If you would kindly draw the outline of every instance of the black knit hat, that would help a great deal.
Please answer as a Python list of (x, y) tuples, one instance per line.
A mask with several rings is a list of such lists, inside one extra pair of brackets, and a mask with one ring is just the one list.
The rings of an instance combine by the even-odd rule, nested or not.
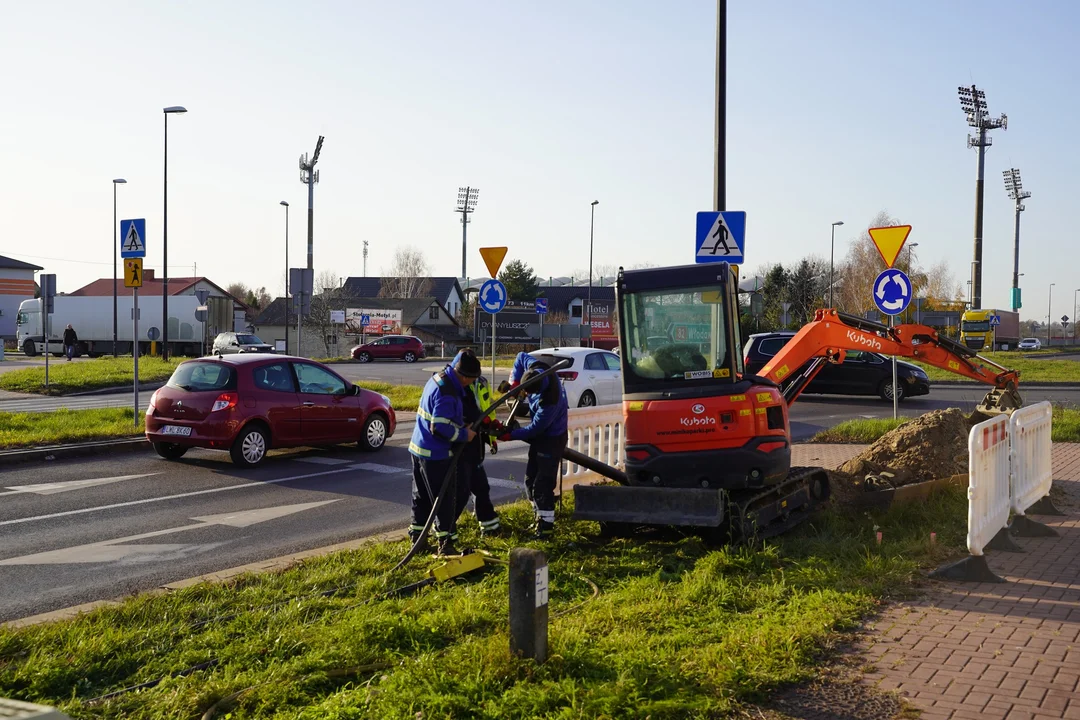
[(476, 378), (480, 376), (482, 372), (480, 362), (472, 352), (467, 352), (463, 351), (458, 353), (458, 355), (455, 359), (453, 367), (456, 372), (463, 377), (468, 378)]

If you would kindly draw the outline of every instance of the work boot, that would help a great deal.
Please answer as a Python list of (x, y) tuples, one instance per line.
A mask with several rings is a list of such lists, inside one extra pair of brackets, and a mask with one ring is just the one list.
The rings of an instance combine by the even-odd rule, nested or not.
[(552, 538), (555, 528), (554, 523), (541, 520), (538, 520), (535, 526), (534, 538), (540, 540), (547, 540)]
[(439, 539), (438, 544), (438, 549), (437, 554), (441, 556), (448, 556), (459, 555), (461, 554), (456, 547), (452, 537), (447, 536)]
[(420, 544), (417, 551), (422, 554), (427, 551), (428, 542), (425, 536), (421, 541), (421, 534), (419, 533), (409, 532), (409, 538), (411, 545), (416, 545), (417, 541), (420, 540)]
[(480, 523), (480, 534), (483, 539), (498, 537), (502, 535), (502, 531), (499, 519), (496, 515), (495, 519)]

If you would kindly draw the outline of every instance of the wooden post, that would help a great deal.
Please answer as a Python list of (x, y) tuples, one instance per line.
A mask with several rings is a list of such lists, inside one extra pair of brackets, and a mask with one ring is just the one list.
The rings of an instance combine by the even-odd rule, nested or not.
[(511, 551), (509, 577), (510, 602), (509, 609), (511, 653), (520, 657), (535, 659), (539, 663), (545, 662), (548, 655), (548, 568), (545, 554), (541, 551), (528, 548), (516, 548)]

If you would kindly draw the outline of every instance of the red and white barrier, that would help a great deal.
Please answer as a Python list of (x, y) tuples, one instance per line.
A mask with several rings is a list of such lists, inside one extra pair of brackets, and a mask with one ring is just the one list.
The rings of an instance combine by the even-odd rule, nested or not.
[(1010, 469), (1009, 417), (1002, 415), (975, 425), (969, 433), (969, 459), (968, 522), (967, 547), (972, 556), (981, 556), (985, 547), (1007, 524), (1011, 502), (1010, 485)]
[[(568, 447), (612, 467), (625, 468), (625, 455), (623, 425), (623, 413), (621, 403), (594, 407), (570, 409), (568, 413)], [(599, 480), (601, 476), (588, 469), (572, 463), (564, 462), (564, 476), (572, 478), (576, 482)]]
[(1045, 401), (1014, 411), (1010, 421), (1010, 438), (1012, 451), (1011, 472), (1011, 506), (1014, 513), (1020, 517), (1038, 501), (1048, 496), (1052, 483), (1052, 407), (1051, 403)]

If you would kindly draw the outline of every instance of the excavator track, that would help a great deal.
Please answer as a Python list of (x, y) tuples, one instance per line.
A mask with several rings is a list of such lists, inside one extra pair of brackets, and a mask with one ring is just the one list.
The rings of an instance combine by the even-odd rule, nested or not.
[(811, 517), (814, 511), (829, 499), (831, 492), (828, 474), (824, 469), (812, 467), (797, 467), (791, 469), (788, 478), (781, 483), (766, 490), (750, 494), (730, 491), (728, 511), (729, 531), (732, 540), (746, 540), (772, 537), (788, 531)]

